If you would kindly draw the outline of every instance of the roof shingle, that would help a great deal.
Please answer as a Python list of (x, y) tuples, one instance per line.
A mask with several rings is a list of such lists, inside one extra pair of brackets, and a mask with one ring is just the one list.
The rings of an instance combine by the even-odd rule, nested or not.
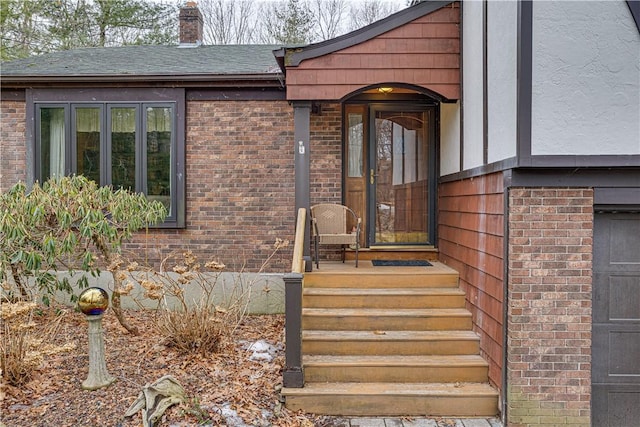
[(97, 48), (84, 48), (57, 52), (1, 63), (0, 75), (17, 77), (40, 76), (88, 76), (111, 75), (146, 75), (163, 76), (200, 75), (204, 74), (226, 76), (280, 73), (280, 69), (272, 52), (282, 46), (276, 45), (202, 45), (195, 47), (173, 46), (132, 46)]

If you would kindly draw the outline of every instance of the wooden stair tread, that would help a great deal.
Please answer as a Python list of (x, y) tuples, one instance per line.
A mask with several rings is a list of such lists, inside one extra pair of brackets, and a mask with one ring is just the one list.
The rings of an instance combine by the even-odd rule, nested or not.
[(388, 383), (305, 383), (304, 388), (282, 388), (282, 394), (286, 396), (305, 395), (323, 395), (338, 396), (353, 395), (416, 396), (429, 397), (471, 395), (475, 396), (498, 397), (498, 392), (487, 383)]
[(480, 355), (422, 355), (418, 356), (400, 355), (356, 355), (352, 356), (342, 355), (303, 355), (303, 366), (355, 366), (378, 367), (401, 366), (419, 366), (423, 367), (436, 366), (459, 367), (478, 366), (485, 367), (489, 365)]
[(304, 275), (304, 289), (315, 288), (364, 288), (368, 289), (381, 288), (458, 288), (459, 282), (459, 276), (458, 272), (439, 262), (434, 262), (432, 267), (373, 267), (369, 261), (363, 261), (359, 268), (345, 269), (344, 264), (338, 263), (326, 263), (319, 268)]
[(288, 409), (296, 411), (301, 410), (319, 414), (343, 416), (400, 416), (477, 417), (495, 416), (498, 412), (498, 393), (488, 383), (407, 383), (403, 382), (393, 383), (384, 382), (360, 383), (330, 383), (308, 382), (304, 388), (283, 388), (281, 392), (286, 399)]
[(372, 331), (336, 331), (314, 330), (306, 330), (302, 332), (302, 340), (333, 341), (360, 341), (364, 340), (369, 341), (427, 341), (464, 340), (475, 341), (479, 340), (479, 336), (475, 332), (469, 331)]
[(471, 312), (463, 308), (432, 308), (418, 309), (414, 308), (402, 309), (397, 308), (391, 309), (363, 308), (303, 308), (302, 311), (303, 316), (324, 316), (331, 317), (338, 316), (342, 317), (347, 316), (367, 316), (390, 317), (448, 317), (471, 317)]
[(423, 295), (430, 296), (451, 295), (462, 296), (466, 294), (459, 288), (397, 288), (328, 288), (316, 287), (304, 289), (303, 294), (311, 296), (360, 296), (385, 296), (389, 295), (412, 296), (419, 296)]

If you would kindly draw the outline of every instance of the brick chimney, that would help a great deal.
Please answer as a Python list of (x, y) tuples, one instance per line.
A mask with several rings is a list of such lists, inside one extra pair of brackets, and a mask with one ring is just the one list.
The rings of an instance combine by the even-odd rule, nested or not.
[(198, 45), (202, 44), (203, 38), (203, 18), (199, 10), (195, 1), (187, 1), (185, 5), (180, 9), (179, 18), (180, 27), (179, 32), (180, 45)]

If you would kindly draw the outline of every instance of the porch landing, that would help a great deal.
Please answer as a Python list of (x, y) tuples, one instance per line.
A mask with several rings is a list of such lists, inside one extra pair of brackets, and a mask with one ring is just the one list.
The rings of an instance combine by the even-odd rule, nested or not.
[[(310, 275), (316, 275), (342, 273), (346, 275), (352, 274), (361, 275), (372, 274), (393, 275), (397, 274), (408, 275), (416, 275), (453, 274), (457, 280), (458, 272), (445, 264), (437, 261), (437, 254), (435, 259), (419, 258), (412, 250), (411, 255), (405, 258), (401, 258), (394, 252), (394, 256), (380, 256), (378, 251), (371, 251), (372, 258), (367, 256), (369, 252), (360, 252), (358, 268), (355, 267), (355, 258), (351, 259), (350, 251), (346, 253), (346, 259), (344, 263), (340, 261), (327, 261), (320, 260), (318, 269), (313, 263), (313, 271), (305, 274), (305, 284)], [(432, 265), (430, 266), (415, 266), (409, 267), (387, 266), (374, 266), (371, 261), (375, 259), (416, 259), (429, 261)]]

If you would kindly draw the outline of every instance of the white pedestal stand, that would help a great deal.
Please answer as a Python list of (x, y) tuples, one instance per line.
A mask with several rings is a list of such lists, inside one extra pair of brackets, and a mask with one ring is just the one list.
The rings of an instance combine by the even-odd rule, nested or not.
[(104, 348), (102, 321), (103, 314), (97, 315), (87, 315), (89, 344), (88, 346), (89, 358), (89, 370), (87, 379), (82, 384), (82, 388), (88, 390), (96, 390), (108, 386), (114, 382), (116, 378), (109, 375), (106, 366)]

